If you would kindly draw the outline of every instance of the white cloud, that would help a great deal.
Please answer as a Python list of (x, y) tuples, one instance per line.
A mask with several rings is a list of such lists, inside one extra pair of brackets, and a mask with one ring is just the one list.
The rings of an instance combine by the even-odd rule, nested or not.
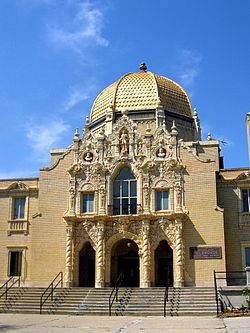
[(69, 125), (66, 124), (61, 120), (55, 121), (49, 123), (45, 125), (38, 125), (34, 126), (30, 125), (27, 129), (26, 135), (29, 140), (29, 144), (34, 151), (35, 154), (40, 161), (47, 161), (49, 157), (49, 150), (54, 147), (54, 146), (61, 138), (63, 133), (69, 130)]
[(183, 49), (180, 53), (180, 65), (178, 69), (178, 74), (181, 84), (187, 89), (188, 89), (190, 94), (192, 94), (192, 89), (195, 83), (195, 81), (199, 73), (200, 66), (201, 60), (202, 62), (202, 57), (198, 51), (189, 49)]
[(84, 101), (89, 99), (94, 91), (95, 93), (97, 88), (95, 85), (91, 85), (91, 83), (87, 88), (83, 88), (79, 89), (80, 88), (74, 88), (67, 99), (64, 103), (63, 110), (66, 112), (73, 108)]
[(105, 47), (107, 47), (109, 44), (108, 40), (102, 36), (102, 32), (104, 27), (104, 14), (101, 8), (94, 7), (93, 3), (88, 1), (77, 4), (78, 8), (78, 12), (70, 23), (68, 29), (61, 27), (49, 27), (49, 36), (52, 41), (57, 45), (66, 47), (70, 48), (82, 54), (86, 49), (88, 47), (95, 45)]

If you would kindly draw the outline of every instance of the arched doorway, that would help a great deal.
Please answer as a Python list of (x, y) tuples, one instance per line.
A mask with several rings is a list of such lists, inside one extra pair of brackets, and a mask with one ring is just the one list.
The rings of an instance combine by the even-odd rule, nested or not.
[(169, 280), (169, 286), (173, 286), (173, 251), (169, 245), (168, 244), (166, 240), (162, 240), (159, 244), (155, 251), (155, 285), (160, 287), (161, 286), (166, 286), (167, 280)]
[(139, 287), (139, 260), (138, 247), (136, 243), (132, 240), (128, 239), (122, 239), (115, 244), (112, 249), (111, 256), (111, 285), (114, 286), (116, 281), (122, 271), (124, 274), (124, 279), (123, 286), (130, 287)]
[(91, 246), (90, 242), (86, 242), (88, 243), (85, 243), (82, 249), (79, 253), (79, 286), (84, 287), (93, 287), (95, 284), (95, 252), (92, 246)]

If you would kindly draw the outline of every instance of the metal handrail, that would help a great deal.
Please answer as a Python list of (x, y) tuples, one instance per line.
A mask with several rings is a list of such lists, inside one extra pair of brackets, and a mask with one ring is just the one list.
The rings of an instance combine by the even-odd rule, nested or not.
[(164, 317), (166, 317), (166, 304), (168, 301), (168, 291), (169, 287), (167, 284), (165, 288), (164, 299)]
[(165, 318), (166, 316), (166, 305), (168, 301), (169, 284), (170, 279), (169, 278), (169, 271), (168, 273), (167, 280), (165, 288), (164, 297), (164, 310), (163, 314)]
[[(53, 301), (54, 290), (55, 290), (60, 283), (61, 283), (61, 289), (63, 286), (63, 273), (61, 272), (60, 271), (57, 275), (49, 285), (44, 291), (41, 296), (40, 299), (40, 314), (42, 314), (42, 308), (46, 301), (51, 297), (51, 301)], [(58, 282), (54, 285), (55, 282), (60, 275), (60, 278)], [(51, 287), (51, 291), (50, 291), (47, 296), (46, 293)], [(42, 298), (46, 297), (45, 298), (45, 299)]]
[(124, 272), (122, 271), (118, 277), (116, 281), (115, 285), (110, 295), (109, 300), (109, 316), (113, 315), (112, 314), (112, 306), (114, 302), (114, 300), (118, 301), (118, 292), (120, 287), (124, 280)]
[[(0, 288), (1, 289), (5, 287), (5, 291), (0, 295), (0, 298), (4, 296), (5, 294), (5, 296), (6, 301), (8, 296), (8, 292), (18, 281), (18, 287), (20, 287), (20, 278), (21, 278), (20, 276), (18, 277), (17, 278), (15, 276), (11, 276)], [(17, 279), (12, 282), (12, 284), (8, 286), (9, 283), (14, 279), (15, 279), (15, 277)]]
[(216, 276), (216, 272), (214, 269), (214, 280), (215, 296), (216, 303), (217, 317), (219, 313), (219, 303), (218, 294), (217, 281)]
[[(215, 296), (217, 312), (217, 316), (221, 312), (219, 308), (219, 300), (221, 303), (221, 305), (223, 305), (222, 302), (223, 303), (221, 299), (218, 295), (218, 291), (217, 280), (223, 280), (228, 279), (228, 275), (231, 274), (247, 273), (244, 271), (215, 271), (214, 269), (214, 280)], [(225, 276), (221, 277), (215, 276), (218, 274), (225, 274)], [(230, 278), (232, 279), (234, 278), (232, 277)], [(236, 279), (239, 277), (235, 278), (233, 279)]]

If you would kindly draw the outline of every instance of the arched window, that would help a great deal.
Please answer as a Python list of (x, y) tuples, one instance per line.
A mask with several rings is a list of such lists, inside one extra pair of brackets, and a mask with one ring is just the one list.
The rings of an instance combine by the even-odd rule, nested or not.
[(137, 183), (135, 178), (128, 167), (123, 168), (115, 179), (113, 185), (113, 215), (120, 215), (137, 214)]

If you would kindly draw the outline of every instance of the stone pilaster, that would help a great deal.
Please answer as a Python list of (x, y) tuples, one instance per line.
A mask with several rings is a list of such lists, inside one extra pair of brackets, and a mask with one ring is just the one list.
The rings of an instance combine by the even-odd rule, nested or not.
[(147, 288), (151, 286), (151, 269), (150, 262), (151, 264), (150, 251), (150, 243), (149, 239), (150, 225), (150, 221), (146, 220), (145, 220), (143, 221), (142, 222), (142, 252), (143, 272), (143, 281), (141, 281), (141, 287), (143, 288)]
[(97, 224), (97, 237), (96, 256), (96, 277), (95, 286), (96, 288), (100, 288), (104, 287), (105, 283), (105, 280), (104, 275), (105, 277), (104, 270), (104, 223), (103, 221), (99, 221)]
[(182, 232), (182, 223), (181, 219), (176, 219), (175, 232), (175, 245), (176, 265), (176, 269), (175, 284), (174, 282), (175, 287), (183, 287), (184, 285), (184, 255), (183, 251)]
[(72, 272), (72, 262), (73, 254), (72, 256), (73, 244), (73, 222), (67, 222), (66, 231), (66, 258), (65, 277), (65, 286), (68, 287), (72, 286), (73, 275)]

